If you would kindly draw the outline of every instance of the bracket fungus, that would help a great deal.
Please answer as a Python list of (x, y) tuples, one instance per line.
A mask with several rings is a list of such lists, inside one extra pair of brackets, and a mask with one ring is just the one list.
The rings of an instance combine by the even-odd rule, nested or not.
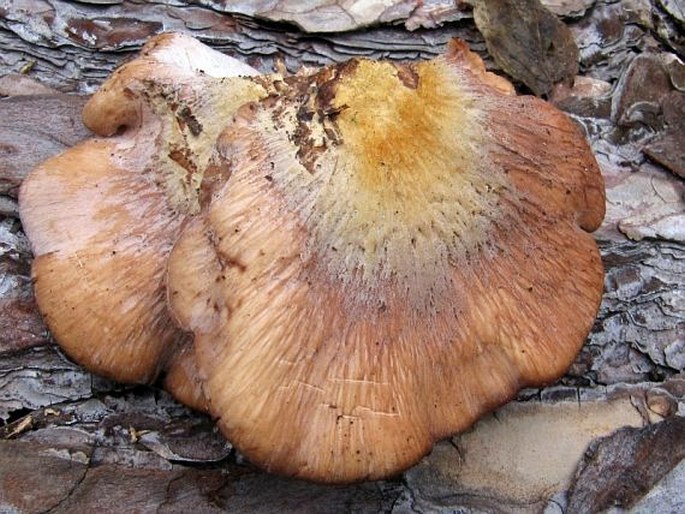
[[(304, 75), (227, 80), (207, 77), (162, 82), (192, 99), (191, 111), (205, 128), (199, 135), (180, 117), (177, 102), (152, 102), (149, 92), (123, 118), (152, 116), (155, 120), (113, 137), (85, 143), (36, 169), (22, 189), (22, 216), (37, 255), (34, 270), (39, 305), (56, 337), (70, 355), (95, 371), (126, 380), (152, 380), (157, 372), (175, 362), (180, 397), (209, 411), (230, 441), (253, 462), (269, 471), (324, 482), (341, 483), (386, 477), (406, 469), (430, 451), (434, 442), (470, 427), (480, 416), (512, 398), (520, 388), (553, 382), (568, 369), (593, 324), (602, 294), (603, 269), (592, 234), (604, 217), (604, 188), (597, 164), (579, 129), (561, 112), (537, 98), (516, 96), (507, 80), (490, 73), (464, 43), (454, 41), (445, 56), (419, 63), (399, 64), (356, 59)], [(181, 164), (181, 182), (191, 194), (178, 203), (168, 192), (173, 143), (180, 144), (197, 175)], [(114, 372), (102, 352), (128, 354), (128, 373)], [(102, 134), (111, 133), (122, 120), (97, 122)], [(184, 334), (192, 336), (192, 345), (173, 342)], [(154, 148), (139, 144), (154, 135)]]
[(200, 182), (214, 142), (226, 119), (243, 103), (262, 97), (266, 91), (255, 81), (236, 77), (257, 74), (248, 66), (209, 48), (188, 36), (167, 33), (149, 42), (137, 59), (119, 68), (84, 107), (84, 123), (97, 135), (111, 137), (88, 140), (39, 166), (25, 179), (20, 192), (20, 215), (35, 256), (32, 269), (37, 304), (55, 338), (70, 357), (97, 373), (122, 382), (150, 382), (166, 367), (171, 391), (182, 400), (199, 408), (203, 402), (198, 388), (191, 387), (192, 364), (181, 358), (186, 335), (171, 321), (166, 305), (164, 280), (167, 256), (186, 217), (199, 211)]

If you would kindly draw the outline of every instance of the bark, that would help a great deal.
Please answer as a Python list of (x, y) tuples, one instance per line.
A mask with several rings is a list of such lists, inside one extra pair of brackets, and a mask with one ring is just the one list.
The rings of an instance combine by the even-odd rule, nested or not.
[[(573, 471), (589, 441), (623, 425), (642, 426), (685, 413), (685, 230), (682, 180), (675, 175), (682, 169), (682, 133), (672, 112), (683, 103), (683, 20), (674, 3), (647, 0), (575, 2), (564, 18), (580, 50), (580, 74), (573, 88), (558, 86), (549, 97), (584, 126), (607, 180), (609, 217), (597, 235), (606, 269), (606, 291), (594, 329), (568, 375), (546, 389), (522, 391), (517, 400), (467, 434), (441, 444), (422, 464), (396, 479), (346, 487), (325, 487), (274, 477), (252, 468), (216, 431), (210, 419), (179, 406), (158, 388), (122, 386), (91, 375), (63, 356), (42, 323), (31, 293), (29, 245), (21, 231), (16, 199), (18, 184), (35, 164), (88, 136), (79, 118), (86, 95), (150, 36), (164, 30), (182, 30), (266, 72), (282, 61), (290, 71), (360, 56), (405, 60), (426, 59), (442, 52), (450, 38), (461, 37), (483, 56), (489, 68), (498, 70), (465, 5), (456, 12), (410, 10), (396, 17), (403, 25), (382, 24), (344, 33), (306, 33), (290, 26), (220, 11), (222, 3), (99, 1), (73, 3), (54, 0), (21, 0), (0, 5), (0, 74), (22, 73), (60, 92), (0, 99), (0, 321), (0, 466), (0, 510), (27, 512), (62, 512), (85, 509), (151, 512), (285, 511), (322, 512), (414, 512), (455, 510), (540, 512), (545, 508), (572, 512), (591, 497), (592, 475), (581, 475), (584, 468), (610, 474), (618, 457), (623, 472), (638, 477), (645, 460), (624, 458), (608, 444), (606, 467), (580, 466), (577, 478), (558, 465), (558, 482), (544, 482), (548, 461), (558, 459)], [(564, 455), (534, 439), (525, 443), (555, 456), (524, 459), (525, 473), (508, 462), (500, 486), (484, 487), (483, 476), (497, 473), (497, 458), (473, 458), (476, 452), (497, 453), (477, 440), (498, 425), (532, 433), (532, 419), (549, 428), (548, 437), (576, 441)], [(666, 429), (650, 431), (644, 451), (665, 452), (669, 444), (681, 450), (685, 442)], [(643, 494), (664, 478), (679, 463), (672, 455), (659, 466), (649, 459), (650, 477)], [(505, 434), (489, 441), (514, 453), (521, 441)], [(685, 493), (675, 485), (665, 491), (669, 501), (682, 504)], [(410, 31), (405, 28), (440, 23), (440, 27)], [(617, 494), (618, 506), (638, 505), (639, 497), (622, 504)], [(576, 483), (570, 503), (565, 493)]]

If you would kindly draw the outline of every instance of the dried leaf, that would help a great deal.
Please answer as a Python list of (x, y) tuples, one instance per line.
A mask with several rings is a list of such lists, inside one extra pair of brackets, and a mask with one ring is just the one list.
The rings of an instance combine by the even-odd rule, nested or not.
[(498, 65), (514, 78), (524, 83), (538, 96), (547, 95), (555, 83), (562, 82), (571, 84), (578, 71), (578, 50), (571, 32), (556, 16), (542, 6), (538, 0), (483, 0), (475, 4), (474, 15), (476, 25), (485, 38), (488, 49)]

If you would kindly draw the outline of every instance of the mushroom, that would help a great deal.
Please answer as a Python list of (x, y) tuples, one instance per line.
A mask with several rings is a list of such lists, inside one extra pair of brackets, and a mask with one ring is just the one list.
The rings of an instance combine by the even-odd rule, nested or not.
[(169, 304), (179, 326), (193, 334), (194, 351), (208, 406), (226, 437), (253, 462), (271, 472), (323, 482), (340, 483), (387, 477), (408, 468), (430, 451), (434, 442), (470, 427), (481, 416), (512, 398), (520, 388), (551, 383), (567, 370), (585, 340), (598, 310), (603, 286), (603, 268), (591, 233), (604, 217), (604, 188), (598, 166), (581, 132), (563, 113), (535, 97), (516, 97), (509, 82), (486, 71), (480, 59), (461, 42), (454, 42), (445, 56), (413, 65), (355, 59), (306, 77), (292, 77), (281, 94), (243, 106), (219, 138), (214, 162), (230, 177), (216, 187), (207, 206), (185, 226), (169, 257), (167, 281)]
[(84, 123), (96, 133), (109, 138), (88, 140), (39, 166), (26, 179), (20, 193), (20, 215), (35, 255), (32, 270), (37, 303), (54, 337), (69, 356), (95, 373), (123, 382), (144, 383), (153, 381), (161, 371), (168, 367), (167, 387), (184, 402), (202, 409), (204, 402), (197, 382), (186, 335), (172, 322), (166, 306), (165, 273), (167, 256), (186, 218), (199, 212), (202, 176), (219, 132), (238, 106), (266, 95), (264, 87), (255, 80), (235, 76), (256, 74), (255, 70), (186, 36), (165, 33), (146, 44), (140, 57), (119, 69), (90, 100), (84, 111)]
[(458, 40), (443, 57), (417, 64), (391, 64), (360, 59), (287, 79), (223, 77), (254, 72), (182, 35), (164, 35), (147, 44), (141, 57), (121, 68), (90, 101), (83, 115), (86, 124), (104, 139), (91, 139), (40, 166), (25, 180), (20, 196), (22, 220), (35, 252), (33, 271), (38, 306), (65, 353), (95, 372), (125, 382), (151, 382), (164, 371), (165, 385), (180, 401), (215, 415), (222, 432), (252, 461), (270, 471), (323, 482), (340, 483), (387, 477), (411, 466), (440, 439), (469, 427), (479, 417), (513, 397), (521, 387), (547, 384), (565, 373), (589, 332), (602, 295), (603, 271), (592, 235), (604, 216), (604, 190), (598, 167), (580, 131), (560, 111), (533, 97), (515, 97), (511, 83), (486, 71), (481, 60)]

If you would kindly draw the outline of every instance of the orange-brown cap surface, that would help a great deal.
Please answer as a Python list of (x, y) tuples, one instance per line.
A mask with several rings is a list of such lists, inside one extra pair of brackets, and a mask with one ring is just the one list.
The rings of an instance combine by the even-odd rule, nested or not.
[[(21, 217), (35, 254), (32, 272), (38, 304), (53, 334), (67, 354), (92, 371), (120, 381), (145, 382), (153, 380), (187, 337), (173, 324), (166, 307), (165, 274), (167, 257), (185, 218), (199, 211), (199, 191), (204, 170), (221, 128), (240, 105), (264, 96), (263, 87), (251, 80), (240, 78), (214, 78), (210, 76), (235, 74), (234, 61), (185, 36), (163, 35), (148, 44), (142, 56), (121, 68), (86, 107), (85, 120), (91, 128), (102, 135), (120, 134), (109, 138), (89, 140), (48, 161), (33, 171), (23, 184), (20, 197)], [(170, 372), (176, 385), (194, 369), (177, 356), (170, 362), (181, 367)], [(191, 399), (198, 393), (186, 394)]]
[(358, 60), (329, 68), (311, 77), (290, 79), (290, 87), (280, 95), (245, 107), (219, 140), (218, 153), (231, 177), (215, 194), (207, 210), (186, 226), (169, 259), (168, 294), (177, 321), (193, 333), (197, 363), (210, 409), (230, 441), (251, 460), (270, 471), (325, 482), (344, 482), (385, 477), (407, 468), (428, 452), (435, 441), (467, 428), (481, 415), (512, 398), (521, 387), (549, 383), (566, 371), (591, 328), (601, 298), (603, 275), (597, 247), (588, 232), (596, 228), (604, 214), (604, 189), (597, 165), (580, 131), (560, 112), (536, 98), (513, 96), (506, 81), (486, 73), (477, 58), (457, 42), (446, 56), (420, 64), (400, 65)]
[(220, 78), (257, 75), (257, 71), (242, 62), (215, 51), (191, 37), (180, 33), (164, 33), (149, 40), (136, 58), (116, 69), (84, 108), (83, 117), (84, 124), (99, 136), (112, 136), (125, 127), (138, 126), (141, 122), (142, 109), (148, 100), (150, 86), (154, 85), (159, 89), (165, 88), (170, 92), (177, 92), (184, 87), (188, 89), (201, 88), (206, 84), (202, 77)]

